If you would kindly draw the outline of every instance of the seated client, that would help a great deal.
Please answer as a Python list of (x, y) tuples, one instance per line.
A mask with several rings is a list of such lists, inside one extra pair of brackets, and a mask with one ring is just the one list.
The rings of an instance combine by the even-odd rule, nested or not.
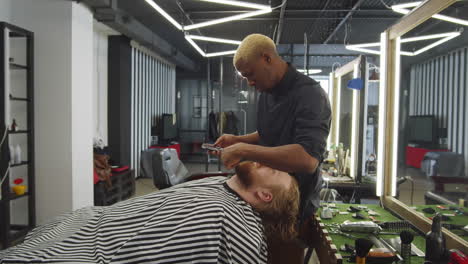
[(299, 193), (295, 179), (288, 174), (251, 162), (242, 162), (236, 169), (236, 174), (230, 178), (214, 177), (183, 183), (167, 189), (131, 199), (106, 207), (87, 207), (61, 217), (30, 232), (23, 243), (0, 252), (0, 263), (47, 263), (51, 262), (70, 263), (267, 263), (267, 246), (265, 240), (265, 232), (273, 232), (286, 239), (293, 239), (296, 235), (295, 228), (299, 197)]

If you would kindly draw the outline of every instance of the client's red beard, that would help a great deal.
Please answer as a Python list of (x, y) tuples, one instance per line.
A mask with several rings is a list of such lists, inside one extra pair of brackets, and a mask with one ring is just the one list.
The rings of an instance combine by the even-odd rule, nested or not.
[[(285, 241), (292, 240), (297, 238), (297, 220), (299, 209), (299, 189), (296, 180), (293, 178), (289, 189), (287, 190), (278, 186), (271, 186), (273, 197), (272, 201), (261, 206), (255, 206), (254, 209), (259, 212), (262, 219), (266, 235), (269, 237), (278, 237)], [(236, 167), (236, 174), (243, 185), (247, 187), (251, 186), (253, 182), (253, 172), (257, 166), (252, 162), (243, 162)]]

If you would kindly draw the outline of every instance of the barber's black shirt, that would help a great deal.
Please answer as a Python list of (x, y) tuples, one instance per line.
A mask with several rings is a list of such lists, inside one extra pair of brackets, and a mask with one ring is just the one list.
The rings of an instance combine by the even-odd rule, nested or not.
[[(261, 93), (259, 97), (257, 117), (257, 128), (260, 138), (260, 145), (272, 147), (293, 144), (298, 144), (302, 146), (308, 154), (322, 162), (331, 121), (331, 111), (328, 96), (318, 82), (296, 71), (290, 64), (287, 71), (281, 82), (274, 87), (270, 93)], [(311, 216), (319, 206), (319, 193), (321, 188), (322, 182), (319, 166), (314, 174), (298, 173), (291, 172), (296, 178), (299, 184), (301, 196), (301, 207), (300, 218), (303, 220)]]

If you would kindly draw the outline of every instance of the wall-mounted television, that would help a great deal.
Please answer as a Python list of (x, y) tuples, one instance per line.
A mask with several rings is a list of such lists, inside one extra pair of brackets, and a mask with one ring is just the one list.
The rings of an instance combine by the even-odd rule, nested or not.
[(409, 133), (408, 138), (409, 143), (412, 143), (424, 145), (428, 145), (432, 146), (437, 144), (438, 140), (437, 139), (437, 130), (436, 119), (434, 115), (416, 115), (414, 116), (409, 116), (408, 123), (408, 129)]

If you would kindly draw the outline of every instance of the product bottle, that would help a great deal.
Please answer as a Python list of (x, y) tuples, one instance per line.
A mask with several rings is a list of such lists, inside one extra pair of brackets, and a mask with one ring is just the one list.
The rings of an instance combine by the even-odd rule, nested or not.
[(18, 131), (18, 126), (15, 119), (13, 119), (11, 126), (11, 131)]
[(425, 252), (426, 252), (425, 260), (435, 263), (438, 263), (444, 255), (445, 251), (445, 239), (441, 231), (441, 216), (438, 212), (433, 218), (432, 221), (432, 230), (426, 234), (426, 248)]
[(10, 156), (10, 164), (16, 164), (16, 159), (15, 148), (11, 145), (9, 146)]
[(15, 163), (18, 164), (22, 162), (21, 155), (21, 149), (19, 145), (17, 145), (15, 151)]

